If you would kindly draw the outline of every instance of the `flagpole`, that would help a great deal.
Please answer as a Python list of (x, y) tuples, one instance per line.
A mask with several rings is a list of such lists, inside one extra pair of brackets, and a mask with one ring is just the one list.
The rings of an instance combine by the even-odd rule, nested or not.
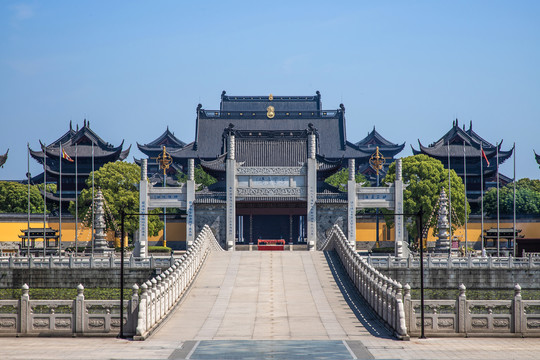
[(499, 159), (498, 144), (497, 142), (496, 151), (496, 177), (497, 209), (497, 257), (501, 256), (500, 255), (500, 215), (499, 194)]
[(480, 159), (481, 181), (481, 244), (482, 256), (484, 253), (484, 204), (483, 199), (484, 195), (483, 172), (483, 144), (484, 143), (480, 142), (480, 146), (481, 150), (480, 155)]
[(59, 204), (59, 235), (58, 254), (59, 258), (61, 255), (62, 232), (62, 165), (63, 151), (62, 144), (60, 141), (60, 151), (59, 155), (60, 169), (60, 175), (59, 188), (60, 196), (59, 194), (60, 199)]
[(449, 191), (448, 189), (449, 195), (449, 232), (450, 240), (452, 243), (452, 211), (451, 190), (451, 182), (450, 161), (450, 147), (449, 140), (447, 144), (448, 164), (448, 181)]
[(46, 254), (46, 189), (47, 191), (46, 184), (47, 186), (46, 177), (46, 156), (47, 158), (46, 151), (46, 144), (43, 144), (44, 162), (44, 178), (43, 182), (44, 186), (44, 214), (44, 218), (43, 239), (43, 255), (45, 258)]
[(27, 220), (28, 224), (27, 239), (27, 257), (30, 257), (30, 175), (30, 152), (29, 143), (27, 143), (27, 167), (28, 197), (28, 215)]
[(91, 244), (91, 251), (92, 257), (94, 254), (94, 205), (94, 144), (92, 141), (92, 225)]
[(465, 148), (465, 142), (463, 142), (463, 146), (464, 166), (464, 207), (465, 227), (465, 255), (467, 255), (468, 249), (467, 251), (468, 245), (467, 224), (467, 168)]
[(77, 143), (75, 143), (75, 257), (77, 257), (78, 247), (78, 152)]
[(515, 142), (514, 144), (514, 149), (513, 153), (514, 161), (513, 188), (513, 255), (515, 258), (516, 254), (516, 163)]

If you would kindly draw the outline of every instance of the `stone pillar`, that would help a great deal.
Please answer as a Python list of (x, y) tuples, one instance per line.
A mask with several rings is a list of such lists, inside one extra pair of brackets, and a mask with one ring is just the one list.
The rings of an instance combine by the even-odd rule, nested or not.
[[(98, 189), (94, 200), (95, 205), (94, 232), (94, 254), (114, 254), (114, 248), (110, 248), (106, 239), (106, 227), (104, 209), (104, 198), (101, 189)], [(125, 241), (122, 238), (121, 241)]]
[(514, 319), (513, 328), (513, 332), (518, 334), (522, 334), (526, 328), (522, 325), (526, 323), (524, 316), (521, 292), (521, 286), (517, 283), (514, 288), (515, 293), (513, 303), (513, 321)]
[(20, 326), (19, 331), (23, 334), (27, 333), (31, 327), (30, 317), (31, 311), (29, 301), (30, 301), (29, 294), (29, 286), (25, 283), (22, 287), (22, 295), (20, 301), (20, 307), (19, 311), (20, 317)]
[(236, 219), (235, 208), (236, 190), (235, 175), (236, 171), (235, 150), (235, 138), (234, 133), (230, 130), (228, 137), (228, 150), (226, 164), (226, 233), (225, 246), (227, 250), (234, 251), (235, 247), (235, 223)]
[(442, 187), (439, 200), (438, 220), (437, 224), (438, 232), (435, 248), (435, 252), (440, 253), (449, 253), (451, 248), (450, 244), (449, 229), (450, 227), (448, 217), (448, 200), (444, 189)]
[(313, 132), (308, 135), (308, 148), (307, 171), (307, 224), (307, 240), (308, 250), (312, 251), (316, 249), (317, 239), (317, 226), (316, 222), (317, 212), (316, 206), (317, 192), (317, 165), (315, 156), (316, 152), (316, 138)]
[[(134, 244), (134, 256), (146, 258), (148, 255), (147, 249), (148, 241), (148, 216), (142, 214), (139, 219), (139, 228), (138, 235)], [(140, 194), (139, 205), (139, 212), (143, 214), (148, 213), (149, 195), (148, 197), (149, 190), (149, 186), (147, 178), (147, 159), (142, 159), (141, 170), (141, 176), (139, 190)]]
[(186, 245), (188, 249), (189, 249), (195, 240), (195, 213), (194, 209), (195, 193), (195, 185), (196, 187), (194, 176), (194, 159), (188, 159), (188, 179), (186, 183), (186, 212), (187, 216), (186, 223)]
[(348, 201), (348, 224), (347, 222), (348, 238), (349, 242), (356, 248), (356, 203), (357, 197), (356, 193), (355, 170), (355, 159), (349, 159), (348, 163), (349, 171), (349, 177), (347, 185)]
[(460, 293), (458, 299), (458, 333), (465, 333), (466, 331), (466, 320), (468, 317), (468, 312), (466, 304), (466, 288), (464, 284), (459, 285), (459, 291)]
[(81, 283), (77, 287), (77, 296), (75, 302), (75, 323), (73, 326), (75, 333), (80, 334), (84, 332), (85, 309), (84, 302), (85, 298), (84, 297), (84, 287)]
[[(402, 178), (402, 159), (396, 159), (396, 177), (394, 189), (395, 189), (394, 200), (395, 204), (395, 208), (394, 210), (395, 214), (403, 214), (404, 209), (403, 196), (403, 192), (404, 186)], [(403, 257), (404, 226), (404, 221), (402, 215), (395, 215), (394, 224), (395, 222), (395, 256), (400, 258)]]

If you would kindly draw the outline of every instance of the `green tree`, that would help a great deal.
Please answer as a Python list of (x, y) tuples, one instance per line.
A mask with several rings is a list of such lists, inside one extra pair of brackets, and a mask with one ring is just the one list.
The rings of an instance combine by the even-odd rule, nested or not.
[[(98, 170), (94, 172), (94, 184), (95, 192), (100, 188), (112, 215), (117, 225), (119, 231), (120, 223), (122, 209), (127, 213), (139, 213), (139, 193), (138, 186), (140, 178), (140, 169), (139, 165), (118, 161), (107, 163)], [(87, 219), (89, 225), (93, 220), (90, 215), (92, 200), (92, 173), (86, 181), (87, 189), (82, 190), (78, 200), (79, 208), (79, 216), (83, 219)], [(163, 228), (163, 224), (157, 216), (150, 216), (148, 223), (148, 231), (149, 235), (157, 235), (159, 231)], [(133, 232), (138, 229), (139, 220), (137, 216), (130, 216), (125, 218), (125, 230), (128, 234)], [(71, 201), (69, 209), (71, 213), (75, 214), (75, 204)], [(156, 209), (151, 212), (157, 213), (161, 213), (162, 209)]]
[[(339, 189), (340, 191), (345, 192), (347, 191), (347, 185), (349, 177), (349, 168), (342, 168), (337, 172), (330, 176), (325, 179), (325, 182)], [(365, 186), (369, 186), (369, 183), (363, 174), (359, 173), (355, 173), (355, 183), (361, 183)]]
[[(440, 195), (441, 189), (444, 188), (448, 196), (448, 172), (440, 161), (422, 154), (407, 157), (402, 159), (402, 177), (405, 185), (404, 194), (404, 212), (410, 214), (416, 214), (421, 208), (424, 212), (423, 219), (424, 224), (427, 224)], [(463, 224), (465, 220), (464, 208), (465, 199), (464, 186), (460, 177), (456, 174), (454, 170), (450, 170), (451, 191), (452, 219), (452, 227), (456, 228), (458, 224)], [(380, 182), (383, 184), (387, 183), (392, 184), (395, 180), (395, 162), (390, 165), (386, 177)], [(415, 238), (417, 234), (415, 219), (411, 217), (410, 221), (406, 221), (408, 233)], [(388, 226), (393, 226), (393, 217), (386, 215), (386, 221)], [(430, 226), (434, 227), (436, 218), (434, 215), (431, 219)], [(470, 212), (470, 208), (467, 202), (467, 217)], [(392, 211), (383, 210), (387, 213), (392, 213)]]
[[(523, 215), (540, 215), (540, 191), (535, 190), (537, 185), (540, 181), (536, 180), (532, 180), (525, 178), (516, 182), (516, 214)], [(514, 191), (512, 182), (506, 186), (499, 189), (499, 213), (502, 215), (513, 215)], [(487, 215), (496, 216), (497, 212), (497, 192), (496, 188), (491, 188), (484, 196), (484, 209)]]
[[(217, 182), (217, 179), (212, 176), (204, 171), (199, 164), (194, 170), (194, 178), (197, 185), (197, 191), (201, 190), (205, 187), (209, 186)], [(180, 172), (177, 174), (177, 178), (180, 183), (185, 183), (187, 180), (187, 175)]]
[[(522, 178), (516, 182), (516, 188), (526, 188), (540, 193), (540, 180), (536, 179)], [(513, 183), (508, 185), (513, 187)]]
[[(28, 185), (10, 181), (0, 181), (0, 212), (5, 213), (28, 213)], [(30, 213), (43, 213), (43, 197), (37, 185), (30, 185)]]

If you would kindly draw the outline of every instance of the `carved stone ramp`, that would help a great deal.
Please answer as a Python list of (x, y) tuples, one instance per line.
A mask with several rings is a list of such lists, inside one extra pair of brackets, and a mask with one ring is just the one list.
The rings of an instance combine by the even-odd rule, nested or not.
[(373, 335), (382, 338), (389, 338), (388, 334), (364, 303), (342, 268), (338, 258), (331, 252), (212, 252), (190, 290), (175, 311), (153, 336), (153, 340), (169, 341), (232, 340), (360, 340)]

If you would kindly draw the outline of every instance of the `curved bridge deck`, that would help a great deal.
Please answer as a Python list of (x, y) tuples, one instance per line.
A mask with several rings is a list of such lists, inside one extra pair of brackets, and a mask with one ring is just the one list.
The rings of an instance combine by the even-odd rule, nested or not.
[(338, 260), (332, 253), (314, 252), (235, 252), (231, 253), (212, 253), (187, 295), (169, 318), (152, 337), (156, 340), (344, 340), (359, 340), (371, 335), (386, 337), (390, 336), (363, 304), (362, 300), (350, 283)]

